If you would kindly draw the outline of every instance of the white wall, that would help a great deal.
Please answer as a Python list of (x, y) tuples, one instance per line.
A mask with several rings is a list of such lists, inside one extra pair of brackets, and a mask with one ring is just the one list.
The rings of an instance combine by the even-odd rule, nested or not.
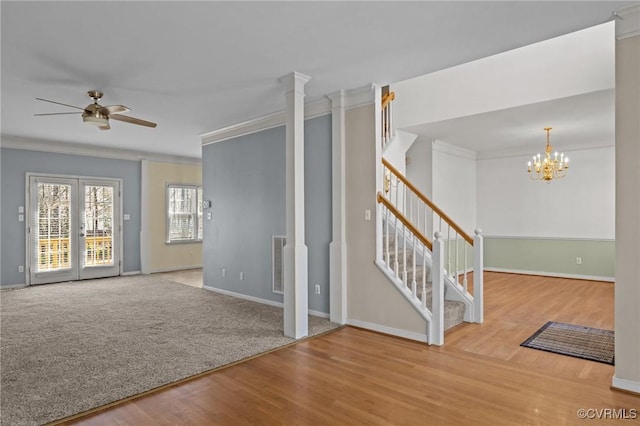
[(475, 153), (440, 141), (433, 141), (432, 146), (432, 170), (433, 174), (432, 193), (432, 200), (439, 207), (466, 232), (471, 236), (476, 226), (476, 162)]
[(565, 178), (549, 183), (531, 180), (526, 171), (528, 156), (482, 159), (478, 161), (477, 180), (478, 187), (477, 194), (478, 202), (477, 221), (484, 234), (490, 236), (508, 236), (610, 239), (615, 239), (615, 148), (612, 146), (600, 148), (564, 152), (570, 157), (571, 166)]
[(394, 125), (398, 128), (406, 128), (411, 126), (551, 100), (612, 88), (616, 85), (613, 75), (614, 53), (614, 22), (604, 24), (443, 70), (394, 84), (389, 87), (396, 95), (394, 103)]
[(407, 152), (407, 159), (406, 172), (407, 178), (423, 192), (428, 198), (432, 198), (432, 141), (427, 139), (417, 139)]

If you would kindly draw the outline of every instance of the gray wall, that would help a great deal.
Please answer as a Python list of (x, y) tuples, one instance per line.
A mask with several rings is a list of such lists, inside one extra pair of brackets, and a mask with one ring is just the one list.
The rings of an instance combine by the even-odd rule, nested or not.
[(139, 161), (122, 160), (6, 148), (2, 148), (0, 157), (1, 165), (0, 170), (2, 190), (1, 239), (2, 266), (0, 286), (7, 286), (25, 283), (25, 273), (18, 273), (18, 265), (25, 265), (25, 227), (28, 221), (18, 223), (18, 206), (25, 206), (25, 173), (39, 173), (98, 177), (123, 179), (122, 196), (123, 212), (130, 215), (130, 221), (123, 221), (123, 254), (124, 272), (140, 271), (140, 195), (141, 166)]
[[(204, 285), (276, 302), (283, 302), (283, 295), (272, 293), (271, 244), (272, 235), (285, 235), (285, 127), (281, 126), (203, 147), (203, 177), (204, 199), (212, 202), (212, 220), (204, 223), (203, 259)], [(309, 261), (309, 309), (329, 313), (329, 245), (331, 238), (331, 119), (328, 115), (305, 121), (305, 203), (306, 239)], [(321, 285), (321, 295), (315, 295), (315, 284)], [(239, 279), (240, 272), (244, 272), (244, 280)], [(227, 274), (222, 276), (223, 267)]]

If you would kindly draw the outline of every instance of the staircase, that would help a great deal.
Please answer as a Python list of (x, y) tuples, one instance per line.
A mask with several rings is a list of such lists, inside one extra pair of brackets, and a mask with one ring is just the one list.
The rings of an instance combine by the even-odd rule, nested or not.
[(396, 168), (386, 158), (400, 157), (404, 160), (404, 153), (399, 156), (396, 148), (406, 143), (406, 136), (394, 131), (392, 125), (391, 103), (395, 97), (393, 93), (383, 89), (380, 114), (380, 133), (377, 156), (380, 165), (377, 171), (377, 213), (376, 264), (416, 311), (424, 318), (427, 325), (426, 339), (429, 344), (442, 345), (444, 341), (444, 331), (463, 322), (483, 322), (483, 244), (481, 231), (476, 229), (474, 238), (469, 235), (416, 187)]
[[(425, 282), (424, 290), (421, 285), (416, 285), (416, 297), (421, 301), (424, 295), (426, 308), (431, 311), (433, 299), (433, 284), (430, 278), (430, 266), (417, 263), (415, 270), (411, 268), (406, 271), (400, 271), (398, 276), (407, 292), (412, 292), (412, 282), (420, 283)], [(462, 301), (446, 300), (446, 286), (445, 289), (444, 312), (444, 331), (464, 322), (465, 305)], [(406, 259), (406, 264), (412, 265), (414, 253), (412, 249), (399, 248), (396, 255), (396, 241), (395, 234), (389, 235), (389, 245), (386, 244), (386, 236), (384, 236), (385, 243), (383, 245), (384, 253), (384, 257), (389, 254), (390, 264), (395, 263), (397, 257), (398, 264), (404, 264)], [(406, 280), (404, 279), (406, 274)]]

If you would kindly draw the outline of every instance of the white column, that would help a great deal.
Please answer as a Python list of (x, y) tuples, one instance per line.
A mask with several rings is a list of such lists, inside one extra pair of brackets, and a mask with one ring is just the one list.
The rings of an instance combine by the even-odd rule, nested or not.
[(441, 346), (444, 342), (444, 245), (440, 231), (434, 233), (435, 236), (432, 247), (432, 308), (431, 306), (432, 318), (429, 336), (429, 344)]
[(283, 250), (284, 258), (284, 335), (298, 339), (308, 335), (308, 252), (305, 244), (304, 155), (304, 86), (311, 78), (299, 73), (295, 72), (280, 79), (286, 90), (286, 229), (287, 242)]
[(340, 324), (346, 324), (347, 320), (347, 265), (346, 218), (346, 166), (345, 109), (344, 90), (329, 96), (332, 106), (332, 240), (330, 247), (330, 321)]
[(140, 243), (141, 274), (151, 274), (150, 243), (150, 238), (151, 234), (150, 227), (150, 221), (151, 213), (149, 203), (150, 205), (150, 191), (149, 168), (149, 161), (142, 158), (141, 163), (141, 220)]

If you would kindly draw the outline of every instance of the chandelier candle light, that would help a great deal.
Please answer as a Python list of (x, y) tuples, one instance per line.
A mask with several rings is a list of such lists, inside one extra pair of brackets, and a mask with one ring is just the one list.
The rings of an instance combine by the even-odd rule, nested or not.
[(547, 134), (547, 143), (545, 151), (545, 157), (542, 159), (540, 153), (533, 156), (533, 164), (530, 160), (528, 163), (528, 172), (531, 179), (536, 180), (542, 180), (548, 183), (555, 178), (558, 179), (566, 176), (566, 170), (569, 166), (569, 158), (562, 153), (555, 152), (552, 157), (552, 147), (549, 141), (549, 135), (551, 127), (544, 128)]

